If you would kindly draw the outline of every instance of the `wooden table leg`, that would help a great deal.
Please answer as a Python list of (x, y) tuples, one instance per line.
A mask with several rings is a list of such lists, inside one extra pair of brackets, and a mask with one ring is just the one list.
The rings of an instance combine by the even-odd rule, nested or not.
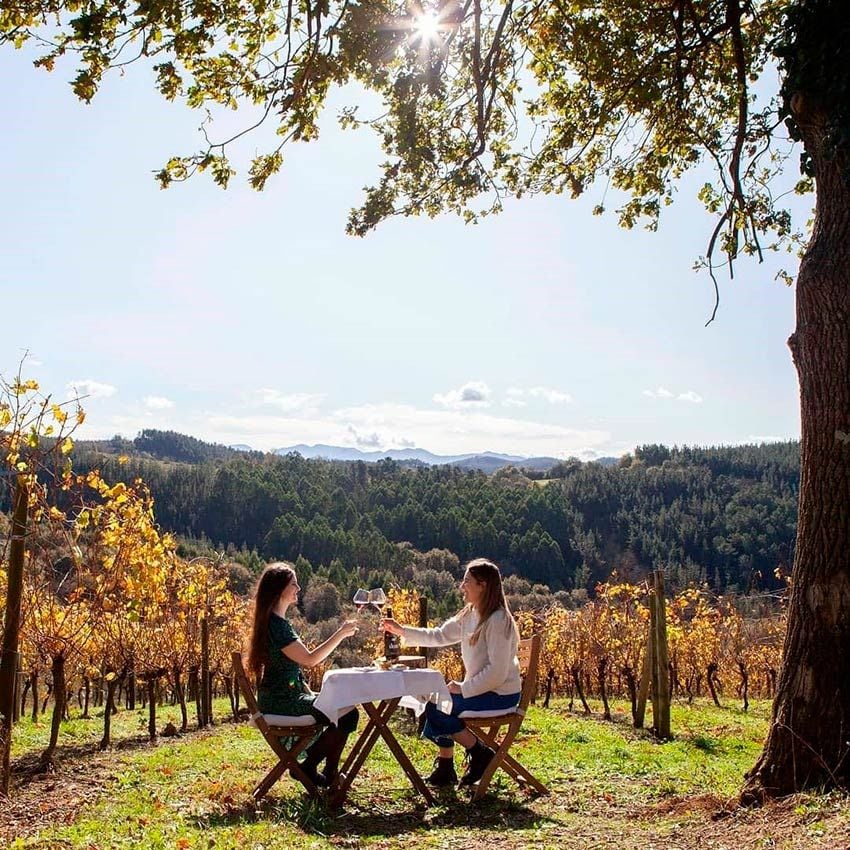
[[(363, 704), (364, 709), (374, 722), (375, 726), (416, 790), (423, 796), (429, 805), (433, 805), (435, 801), (430, 791), (410, 761), (406, 754), (389, 728), (387, 722), (399, 702), (399, 698), (389, 701), (390, 710), (383, 713), (372, 704), (368, 703)], [(386, 704), (382, 702), (381, 707)]]
[(388, 722), (398, 705), (400, 696), (377, 704), (367, 702), (362, 704), (369, 719), (340, 771), (344, 777), (331, 799), (333, 805), (337, 806), (343, 803), (353, 782), (379, 737), (383, 738), (390, 750), (416, 790), (423, 796), (430, 806), (435, 802), (433, 796), (415, 769), (388, 726)]
[[(367, 708), (368, 721), (345, 760), (341, 770), (342, 780), (331, 796), (332, 805), (339, 806), (344, 802), (351, 785), (358, 774), (369, 754), (380, 736), (379, 726), (374, 715)], [(400, 698), (394, 700), (382, 701), (377, 709), (370, 703), (366, 704), (376, 712), (378, 720), (385, 723), (395, 708)]]

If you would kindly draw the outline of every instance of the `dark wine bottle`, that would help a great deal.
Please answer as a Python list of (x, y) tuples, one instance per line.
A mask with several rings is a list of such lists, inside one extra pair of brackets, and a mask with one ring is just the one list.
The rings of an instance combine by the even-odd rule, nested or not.
[[(400, 637), (385, 630), (383, 637), (384, 637), (384, 656), (387, 661), (399, 659), (400, 653)], [(385, 618), (392, 619), (393, 615), (391, 608), (386, 608), (384, 614)]]

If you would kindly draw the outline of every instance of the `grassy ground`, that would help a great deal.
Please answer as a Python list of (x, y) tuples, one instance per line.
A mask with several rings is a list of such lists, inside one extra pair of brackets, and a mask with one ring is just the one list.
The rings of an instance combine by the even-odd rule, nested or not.
[[(145, 712), (121, 712), (114, 720), (115, 749), (98, 753), (102, 716), (63, 725), (56, 774), (36, 772), (37, 754), (49, 735), (49, 724), (24, 721), (16, 729), (14, 752), (18, 785), (10, 806), (0, 813), (0, 847), (22, 848), (137, 848), (252, 850), (365, 847), (384, 848), (539, 848), (645, 850), (743, 850), (747, 848), (850, 848), (850, 808), (844, 795), (802, 795), (756, 810), (737, 809), (734, 800), (744, 773), (757, 758), (767, 725), (768, 706), (755, 704), (747, 715), (733, 708), (677, 704), (673, 709), (674, 741), (660, 745), (628, 725), (625, 704), (616, 704), (613, 723), (569, 713), (564, 703), (554, 702), (552, 709), (532, 709), (513, 752), (551, 788), (550, 796), (527, 797), (501, 774), (482, 803), (472, 805), (467, 794), (450, 790), (441, 794), (438, 805), (429, 809), (422, 804), (384, 746), (379, 743), (358, 778), (345, 809), (334, 814), (307, 800), (292, 781), (284, 778), (258, 808), (250, 803), (250, 790), (275, 758), (257, 732), (245, 724), (222, 723), (206, 731), (148, 744), (144, 737)], [(418, 768), (427, 769), (434, 754), (430, 745), (416, 738), (413, 724), (399, 716), (396, 732)], [(170, 709), (162, 709), (158, 726), (175, 717)]]

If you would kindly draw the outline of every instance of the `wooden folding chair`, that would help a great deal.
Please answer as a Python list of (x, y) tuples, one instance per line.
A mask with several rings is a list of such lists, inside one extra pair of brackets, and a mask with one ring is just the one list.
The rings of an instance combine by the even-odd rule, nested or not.
[[(287, 771), (302, 784), (311, 796), (318, 796), (319, 789), (300, 767), (297, 757), (310, 742), (313, 736), (322, 729), (312, 716), (292, 717), (277, 715), (264, 715), (259, 709), (251, 685), (243, 667), (241, 653), (233, 651), (232, 658), (233, 670), (239, 687), (251, 713), (251, 719), (278, 758), (277, 762), (253, 790), (252, 797), (256, 802), (263, 798), (282, 775)], [(280, 738), (294, 739), (294, 743), (287, 748)]]
[(524, 680), (519, 704), (515, 710), (507, 712), (486, 711), (482, 712), (471, 711), (462, 712), (459, 716), (470, 730), (495, 751), (495, 755), (488, 765), (473, 794), (473, 800), (478, 800), (485, 794), (497, 769), (501, 768), (522, 786), (528, 784), (542, 794), (548, 794), (548, 789), (508, 753), (521, 726), (536, 686), (540, 648), (540, 635), (536, 634), (530, 639), (520, 641), (517, 654)]

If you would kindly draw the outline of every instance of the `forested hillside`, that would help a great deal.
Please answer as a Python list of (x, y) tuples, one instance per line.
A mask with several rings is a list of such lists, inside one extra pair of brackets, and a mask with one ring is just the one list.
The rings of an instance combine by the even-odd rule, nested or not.
[(99, 467), (108, 482), (141, 476), (151, 488), (160, 525), (184, 537), (255, 552), (261, 558), (305, 559), (339, 573), (355, 566), (397, 576), (410, 569), (415, 551), (448, 550), (461, 560), (480, 555), (493, 557), (509, 571), (556, 589), (592, 588), (616, 570), (624, 579), (635, 579), (652, 566), (665, 566), (673, 586), (706, 581), (713, 589), (742, 591), (777, 585), (775, 570), (789, 571), (793, 555), (799, 471), (798, 443), (702, 449), (642, 446), (614, 467), (568, 460), (555, 466), (547, 480), (536, 481), (512, 467), (490, 475), (446, 466), (409, 468), (389, 459), (372, 464), (306, 460), (295, 454), (283, 456), (239, 452), (168, 432), (146, 431), (135, 440), (78, 445), (73, 460), (78, 471)]

